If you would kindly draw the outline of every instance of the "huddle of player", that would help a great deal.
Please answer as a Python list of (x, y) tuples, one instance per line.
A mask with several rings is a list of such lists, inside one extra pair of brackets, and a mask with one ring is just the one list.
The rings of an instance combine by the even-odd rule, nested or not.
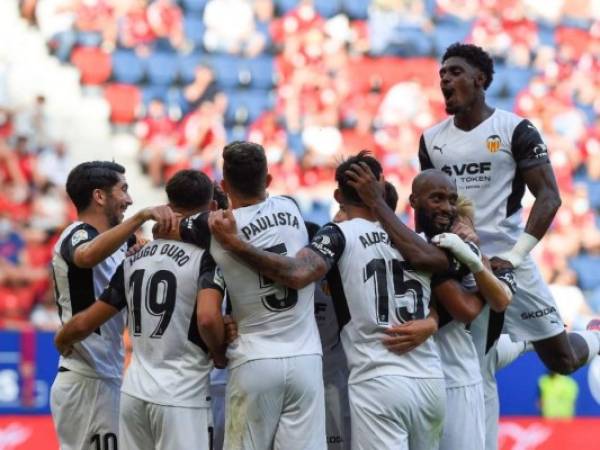
[[(597, 330), (566, 334), (549, 294), (528, 254), (546, 230), (560, 202), (550, 214), (535, 205), (524, 232), (519, 220), (524, 183), (548, 205), (552, 192), (558, 196), (547, 154), (540, 150), (543, 143), (533, 125), (511, 113), (487, 108), (482, 94), (492, 80), (485, 53), (475, 46), (456, 44), (445, 53), (440, 74), (448, 113), (455, 115), (424, 133), (419, 154), (424, 171), (414, 179), (409, 203), (415, 211), (416, 233), (394, 215), (394, 187), (381, 181), (382, 167), (367, 151), (349, 158), (337, 166), (335, 199), (342, 209), (334, 221), (320, 228), (304, 222), (293, 199), (266, 194), (270, 179), (263, 147), (249, 142), (233, 142), (223, 149), (223, 195), (201, 171), (179, 171), (166, 185), (169, 205), (146, 209), (123, 221), (123, 212), (131, 203), (121, 165), (105, 162), (84, 163), (72, 170), (66, 190), (78, 209), (78, 221), (65, 230), (55, 248), (53, 266), (59, 311), (64, 325), (54, 340), (62, 356), (51, 394), (52, 412), (62, 449), (212, 449), (214, 431), (208, 375), (213, 367), (228, 368), (223, 449), (288, 450), (355, 449), (495, 449), (498, 406), (493, 372), (525, 351), (529, 340), (548, 366), (560, 372), (571, 372), (597, 354), (600, 343)], [(123, 360), (121, 333), (127, 320), (134, 350), (121, 387)], [(135, 242), (131, 237), (144, 221), (156, 220), (153, 242)], [(465, 177), (452, 168), (474, 160), (490, 174)], [(487, 136), (499, 138), (486, 148)], [(501, 333), (503, 324), (515, 342)], [(224, 305), (231, 318), (223, 318)], [(537, 317), (536, 310), (551, 311)]]

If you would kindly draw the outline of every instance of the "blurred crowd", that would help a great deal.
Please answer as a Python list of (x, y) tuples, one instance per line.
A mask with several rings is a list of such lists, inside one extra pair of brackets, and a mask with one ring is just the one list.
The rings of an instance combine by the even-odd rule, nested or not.
[[(600, 2), (596, 0), (369, 0), (22, 0), (21, 15), (40, 30), (57, 59), (81, 68), (83, 85), (94, 88), (90, 95), (104, 95), (111, 108), (115, 129), (129, 131), (138, 141), (140, 163), (156, 187), (162, 185), (177, 169), (194, 167), (220, 179), (219, 152), (228, 140), (242, 138), (262, 143), (266, 150), (274, 180), (271, 191), (297, 195), (310, 218), (322, 223), (332, 211), (333, 171), (340, 158), (364, 148), (372, 150), (383, 163), (387, 179), (396, 185), (400, 198), (397, 212), (408, 222), (412, 221), (407, 201), (411, 181), (418, 169), (417, 152), (420, 133), (445, 116), (437, 75), (439, 57), (453, 41), (464, 40), (482, 46), (494, 56), (496, 64), (495, 80), (488, 92), (489, 103), (525, 116), (538, 126), (547, 142), (564, 203), (551, 230), (534, 252), (571, 326), (579, 327), (588, 315), (600, 312), (600, 64)], [(3, 270), (0, 284), (12, 296), (32, 295), (19, 301), (28, 312), (36, 301), (45, 306), (47, 290), (43, 252), (70, 213), (61, 188), (69, 157), (61, 143), (43, 141), (43, 97), (25, 111), (3, 112), (1, 202), (9, 202), (18, 215), (3, 207), (0, 225), (0, 265), (16, 269), (20, 276)], [(89, 54), (101, 58), (89, 68), (82, 57)], [(103, 60), (109, 65), (97, 74)], [(533, 199), (526, 198), (526, 212)]]
[(33, 103), (17, 110), (5, 108), (4, 98), (0, 100), (0, 328), (19, 328), (33, 325), (39, 329), (51, 330), (60, 325), (51, 284), (50, 264), (53, 245), (62, 229), (75, 218), (74, 209), (67, 197), (64, 188), (67, 176), (72, 164), (64, 144), (48, 139), (47, 126), (48, 119), (45, 109), (45, 100), (43, 96), (37, 96)]

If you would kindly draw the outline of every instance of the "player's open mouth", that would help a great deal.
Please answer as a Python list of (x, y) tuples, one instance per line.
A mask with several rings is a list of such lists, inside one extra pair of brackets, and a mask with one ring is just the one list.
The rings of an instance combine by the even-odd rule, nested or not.
[(455, 92), (453, 88), (442, 88), (442, 93), (446, 102), (447, 102), (453, 97), (454, 93)]

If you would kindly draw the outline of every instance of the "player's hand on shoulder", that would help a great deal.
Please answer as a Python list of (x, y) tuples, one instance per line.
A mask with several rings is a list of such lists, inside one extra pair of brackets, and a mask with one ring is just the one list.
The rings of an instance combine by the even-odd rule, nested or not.
[(396, 326), (390, 327), (383, 332), (387, 335), (383, 340), (383, 344), (392, 352), (400, 355), (410, 352), (424, 342), (437, 331), (437, 323), (431, 318), (410, 321)]
[(209, 214), (208, 223), (212, 236), (226, 249), (230, 249), (238, 239), (237, 232), (237, 224), (233, 213), (231, 209), (221, 210), (214, 211)]
[(350, 181), (347, 183), (355, 189), (364, 203), (370, 207), (374, 207), (378, 201), (380, 201), (384, 198), (385, 188), (383, 177), (376, 179), (373, 173), (367, 164), (363, 162), (356, 164), (352, 164), (349, 169), (344, 173), (349, 177)]
[(160, 232), (168, 232), (178, 227), (180, 218), (168, 205), (158, 205), (160, 206), (149, 207), (142, 210), (142, 215), (145, 220), (154, 220), (156, 223), (154, 227)]
[(238, 335), (238, 331), (237, 324), (230, 315), (225, 315), (223, 318), (225, 329), (225, 342), (229, 345), (233, 343), (237, 339)]
[(484, 269), (481, 253), (478, 247), (471, 242), (464, 242), (458, 235), (451, 233), (443, 233), (432, 237), (431, 242), (439, 247), (449, 250), (459, 261), (467, 266), (471, 272), (476, 273)]
[(137, 237), (136, 243), (127, 249), (126, 256), (130, 256), (136, 253), (140, 250), (147, 244), (152, 241), (150, 240), (145, 238)]

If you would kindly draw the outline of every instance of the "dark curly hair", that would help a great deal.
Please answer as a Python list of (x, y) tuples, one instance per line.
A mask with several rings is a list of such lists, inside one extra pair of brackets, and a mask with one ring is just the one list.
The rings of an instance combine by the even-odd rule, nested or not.
[(486, 81), (484, 85), (484, 91), (492, 84), (494, 71), (493, 61), (489, 54), (480, 47), (472, 44), (464, 44), (457, 42), (447, 48), (442, 58), (442, 63), (452, 57), (460, 57), (467, 61), (468, 64), (481, 70), (486, 75)]

